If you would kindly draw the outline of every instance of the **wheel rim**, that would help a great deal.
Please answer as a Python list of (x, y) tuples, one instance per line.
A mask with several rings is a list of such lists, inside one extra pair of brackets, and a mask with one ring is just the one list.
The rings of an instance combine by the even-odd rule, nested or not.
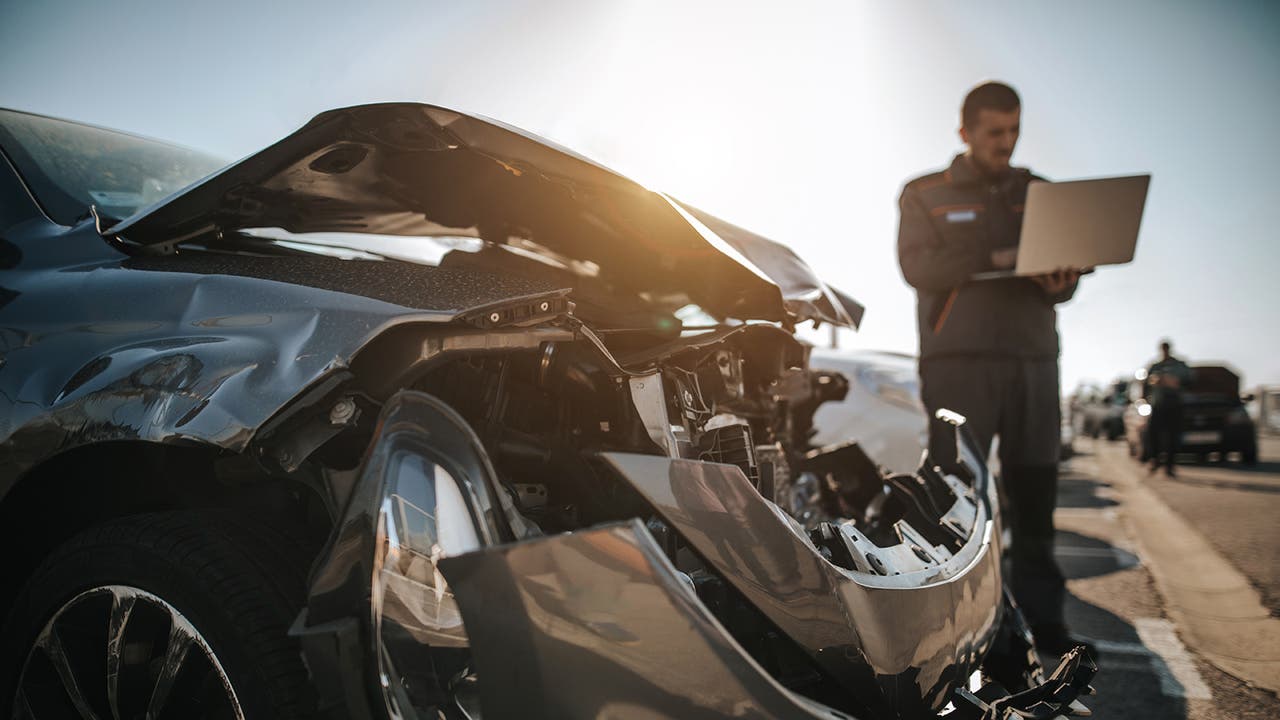
[(162, 598), (136, 587), (115, 585), (98, 587), (82, 592), (63, 605), (46, 624), (27, 653), (14, 700), (13, 717), (40, 720), (45, 718), (78, 717), (88, 720), (157, 720), (161, 717), (244, 720), (244, 714), (229, 678), (208, 642), (185, 616)]

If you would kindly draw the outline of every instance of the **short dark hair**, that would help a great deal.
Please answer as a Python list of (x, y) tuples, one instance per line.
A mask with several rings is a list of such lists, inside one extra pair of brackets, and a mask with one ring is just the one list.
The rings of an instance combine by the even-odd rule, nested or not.
[(977, 123), (980, 111), (984, 109), (995, 110), (1001, 112), (1010, 112), (1020, 107), (1020, 98), (1014, 89), (1006, 84), (992, 81), (981, 84), (969, 91), (964, 100), (962, 108), (962, 126), (968, 128), (972, 127)]

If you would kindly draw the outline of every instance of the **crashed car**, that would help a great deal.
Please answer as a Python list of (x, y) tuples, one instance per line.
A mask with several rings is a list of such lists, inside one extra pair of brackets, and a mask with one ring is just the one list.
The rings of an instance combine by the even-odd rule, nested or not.
[(25, 113), (0, 111), (0, 505), (7, 580), (1, 584), (0, 703), (16, 717), (767, 718), (1049, 717), (1078, 712), (1094, 666), (1076, 649), (1044, 673), (1002, 581), (995, 482), (954, 415), (960, 457), (928, 460), (913, 474), (883, 472), (855, 441), (813, 447), (813, 412), (848, 389), (840, 373), (812, 370), (794, 327), (803, 322), (856, 326), (862, 307), (820, 281), (793, 252), (515, 128), (436, 106), (387, 103), (326, 112), (276, 144), (231, 165), (161, 143)]

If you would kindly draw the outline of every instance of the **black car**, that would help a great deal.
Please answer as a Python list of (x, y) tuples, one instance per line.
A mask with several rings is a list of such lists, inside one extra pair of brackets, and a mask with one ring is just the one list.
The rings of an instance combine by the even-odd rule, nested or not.
[[(1212, 364), (1191, 365), (1191, 378), (1182, 395), (1180, 453), (1194, 456), (1201, 462), (1216, 454), (1217, 460), (1224, 461), (1233, 453), (1238, 453), (1241, 462), (1246, 465), (1256, 465), (1258, 448), (1256, 424), (1244, 406), (1253, 396), (1241, 395), (1239, 375), (1227, 366)], [(1131, 386), (1130, 394), (1133, 404), (1125, 414), (1126, 431), (1132, 455), (1144, 462), (1151, 459), (1152, 446), (1148, 428), (1151, 407), (1146, 400), (1147, 387), (1143, 379), (1135, 379)]]
[(1245, 406), (1247, 399), (1241, 396), (1239, 375), (1229, 368), (1221, 365), (1196, 365), (1191, 367), (1192, 379), (1184, 393), (1181, 444), (1180, 451), (1195, 454), (1202, 460), (1212, 453), (1225, 460), (1229, 453), (1238, 453), (1242, 462), (1249, 466), (1257, 463), (1257, 429)]
[(231, 166), (187, 150), (91, 127), (0, 110), (0, 525), (7, 578), (0, 585), (0, 704), (16, 717), (685, 718), (1004, 716), (1016, 710), (1065, 711), (1086, 688), (1093, 666), (1075, 649), (1046, 677), (1002, 585), (995, 483), (970, 445), (909, 475), (883, 474), (855, 443), (811, 448), (812, 412), (847, 389), (840, 374), (814, 371), (793, 328), (803, 322), (855, 326), (862, 307), (821, 282), (793, 252), (522, 131), (436, 106), (388, 103), (326, 112), (280, 142)]

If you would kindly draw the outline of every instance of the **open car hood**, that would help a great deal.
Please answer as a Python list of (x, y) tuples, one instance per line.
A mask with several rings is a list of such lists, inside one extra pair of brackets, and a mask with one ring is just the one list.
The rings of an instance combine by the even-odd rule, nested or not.
[(1239, 375), (1227, 367), (1219, 365), (1197, 365), (1191, 367), (1191, 380), (1185, 389), (1192, 399), (1203, 401), (1216, 400), (1220, 402), (1224, 400), (1233, 403), (1237, 402), (1240, 395), (1240, 382)]
[(187, 240), (211, 247), (242, 230), (277, 228), (293, 233), (349, 232), (422, 237), (470, 237), (540, 255), (641, 297), (683, 296), (720, 318), (759, 319), (791, 323), (812, 320), (856, 328), (861, 318), (862, 306), (825, 285), (792, 250), (649, 189), (561, 146), (502, 123), (426, 104), (399, 103), (366, 105), (324, 112), (288, 137), (117, 223), (104, 234), (129, 249), (172, 247)]

